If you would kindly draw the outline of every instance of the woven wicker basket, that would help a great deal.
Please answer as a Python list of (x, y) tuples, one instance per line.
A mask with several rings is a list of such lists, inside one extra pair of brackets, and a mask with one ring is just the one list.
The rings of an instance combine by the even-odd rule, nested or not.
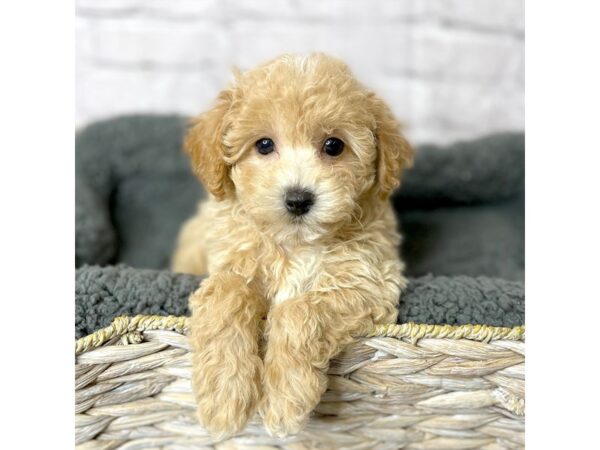
[(111, 325), (76, 342), (76, 441), (78, 449), (174, 449), (195, 448), (218, 449), (336, 449), (511, 449), (524, 447), (524, 327), (502, 328), (483, 326), (441, 326), (408, 324), (377, 327), (369, 336), (357, 340), (332, 362), (328, 388), (305, 430), (296, 436), (280, 439), (269, 437), (257, 417), (241, 435), (215, 443), (196, 422), (190, 383), (191, 360), (186, 335), (187, 319), (182, 317), (138, 316), (117, 318)]

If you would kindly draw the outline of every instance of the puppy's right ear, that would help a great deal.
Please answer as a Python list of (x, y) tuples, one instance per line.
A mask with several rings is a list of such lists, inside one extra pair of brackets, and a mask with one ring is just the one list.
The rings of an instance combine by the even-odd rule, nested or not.
[(403, 170), (412, 166), (413, 158), (413, 149), (401, 132), (399, 123), (395, 118), (389, 106), (379, 97), (372, 93), (370, 95), (371, 107), (376, 120), (376, 129), (374, 133), (376, 137), (378, 153), (378, 166), (377, 173), (379, 197), (386, 200), (391, 193), (400, 183), (400, 178)]
[(185, 138), (184, 149), (191, 159), (193, 170), (208, 191), (215, 196), (218, 201), (234, 194), (234, 185), (229, 175), (230, 167), (224, 160), (224, 146), (223, 139), (227, 126), (225, 118), (232, 101), (232, 91), (224, 90), (219, 95), (214, 107), (193, 120), (192, 125)]

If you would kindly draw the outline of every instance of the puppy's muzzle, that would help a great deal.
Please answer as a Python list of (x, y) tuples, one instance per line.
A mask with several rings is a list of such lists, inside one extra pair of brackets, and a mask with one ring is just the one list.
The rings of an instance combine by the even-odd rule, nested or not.
[(286, 208), (290, 213), (296, 216), (302, 216), (308, 212), (314, 203), (314, 194), (308, 190), (300, 188), (291, 188), (286, 191), (284, 199)]

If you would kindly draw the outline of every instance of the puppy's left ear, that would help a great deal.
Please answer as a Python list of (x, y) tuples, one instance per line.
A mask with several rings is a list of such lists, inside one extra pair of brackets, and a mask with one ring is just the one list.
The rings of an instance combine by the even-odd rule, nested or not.
[(232, 101), (232, 91), (224, 90), (219, 95), (213, 108), (197, 117), (194, 121), (185, 138), (184, 148), (192, 160), (193, 170), (208, 191), (212, 193), (218, 201), (233, 195), (234, 186), (229, 174), (230, 168), (224, 159), (224, 147), (223, 138), (228, 125), (225, 118)]
[(413, 149), (401, 132), (401, 125), (395, 118), (392, 112), (385, 102), (375, 94), (371, 93), (370, 96), (371, 108), (376, 120), (376, 127), (374, 131), (377, 148), (377, 183), (379, 194), (382, 199), (387, 199), (393, 190), (399, 186), (401, 175), (403, 170), (412, 166), (414, 153)]

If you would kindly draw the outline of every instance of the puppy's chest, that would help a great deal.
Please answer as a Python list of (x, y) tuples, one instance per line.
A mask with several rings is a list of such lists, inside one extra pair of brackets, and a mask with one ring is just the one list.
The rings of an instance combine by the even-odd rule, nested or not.
[(301, 248), (285, 249), (280, 261), (276, 261), (271, 267), (267, 290), (269, 299), (274, 306), (286, 300), (297, 297), (313, 289), (319, 277), (323, 271), (324, 258), (322, 248), (318, 247), (311, 247), (307, 248)]

